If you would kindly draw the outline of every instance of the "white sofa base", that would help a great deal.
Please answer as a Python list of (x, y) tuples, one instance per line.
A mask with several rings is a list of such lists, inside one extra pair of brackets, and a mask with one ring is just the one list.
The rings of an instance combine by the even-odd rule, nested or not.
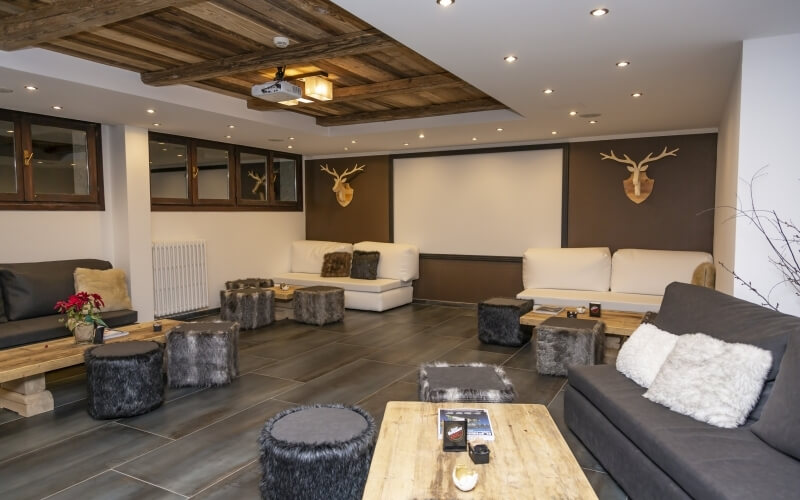
[(517, 294), (517, 299), (534, 300), (535, 304), (544, 305), (567, 306), (588, 306), (589, 302), (600, 302), (603, 309), (638, 312), (659, 311), (662, 299), (662, 295), (650, 295), (604, 291), (528, 288)]
[(383, 311), (411, 303), (413, 299), (413, 288), (411, 282), (404, 282), (399, 280), (387, 279), (365, 280), (346, 277), (322, 277), (318, 274), (289, 272), (278, 275), (273, 278), (276, 283), (284, 283), (301, 286), (314, 286), (318, 285), (339, 287), (345, 289), (345, 307), (349, 309), (355, 309), (373, 311)]

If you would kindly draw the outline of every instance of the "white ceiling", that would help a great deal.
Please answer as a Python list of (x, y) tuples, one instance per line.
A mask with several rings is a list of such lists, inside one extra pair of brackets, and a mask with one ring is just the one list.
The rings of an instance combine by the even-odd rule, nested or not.
[[(610, 0), (606, 3), (589, 0), (460, 0), (444, 9), (431, 0), (335, 0), (337, 4), (517, 111), (497, 111), (329, 128), (317, 127), (311, 118), (288, 112), (262, 112), (247, 110), (244, 101), (184, 86), (157, 88), (141, 84), (137, 74), (37, 49), (0, 53), (0, 88), (10, 88), (14, 93), (0, 93), (0, 107), (114, 124), (122, 123), (170, 133), (282, 150), (311, 155), (351, 154), (571, 140), (591, 137), (714, 128), (718, 125), (739, 58), (742, 40), (800, 32), (800, 0), (674, 0), (660, 3), (642, 0)], [(602, 114), (594, 126), (584, 118), (568, 116), (568, 111)], [(610, 14), (599, 19), (588, 15), (590, 10), (601, 5), (610, 9)], [(513, 65), (501, 60), (508, 53), (520, 57)], [(623, 70), (615, 67), (618, 60), (628, 60), (632, 64)], [(29, 93), (21, 87), (33, 83), (41, 90)], [(639, 100), (629, 97), (634, 90), (645, 93)], [(56, 103), (65, 107), (60, 113), (49, 108)], [(543, 95), (543, 88), (555, 88), (553, 95)], [(156, 115), (145, 114), (145, 108), (156, 108)]]

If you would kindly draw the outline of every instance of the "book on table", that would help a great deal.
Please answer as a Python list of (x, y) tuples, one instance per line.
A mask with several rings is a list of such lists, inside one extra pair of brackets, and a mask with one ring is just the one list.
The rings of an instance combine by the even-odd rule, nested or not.
[(487, 410), (483, 409), (464, 408), (452, 409), (446, 409), (440, 408), (438, 422), (438, 438), (442, 440), (443, 434), (443, 422), (456, 420), (467, 421), (467, 440), (477, 440), (494, 441), (494, 436), (493, 431)]
[(129, 332), (117, 330), (113, 330), (107, 329), (104, 332), (103, 338), (104, 340), (108, 340), (124, 336), (129, 335)]
[(533, 308), (533, 312), (541, 314), (556, 315), (565, 309), (561, 306), (547, 305), (535, 305)]

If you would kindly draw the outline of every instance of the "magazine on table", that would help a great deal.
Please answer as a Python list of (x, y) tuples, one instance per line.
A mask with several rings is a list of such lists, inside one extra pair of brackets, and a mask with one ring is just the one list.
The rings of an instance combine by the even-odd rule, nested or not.
[(106, 329), (104, 332), (103, 337), (104, 340), (108, 340), (124, 336), (129, 335), (129, 332), (117, 330)]
[(483, 409), (472, 409), (468, 408), (450, 409), (445, 409), (439, 408), (438, 431), (438, 438), (442, 440), (443, 432), (443, 421), (467, 421), (467, 434), (468, 440), (479, 440), (494, 441), (494, 436), (492, 427), (487, 411)]
[(535, 305), (533, 308), (533, 312), (542, 314), (555, 315), (559, 314), (564, 308), (560, 306), (546, 305)]

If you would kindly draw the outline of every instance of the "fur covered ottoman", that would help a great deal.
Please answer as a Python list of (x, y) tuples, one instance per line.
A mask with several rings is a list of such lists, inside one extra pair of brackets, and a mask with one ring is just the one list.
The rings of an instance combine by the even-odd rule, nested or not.
[(537, 327), (536, 353), (537, 365), (537, 370), (540, 374), (566, 376), (570, 365), (593, 365), (602, 363), (604, 353), (605, 325), (602, 321), (568, 318), (555, 317), (547, 319)]
[(294, 317), (296, 321), (320, 326), (326, 324), (341, 321), (344, 316), (344, 289), (328, 286), (311, 286), (295, 290), (293, 307)]
[(160, 406), (163, 402), (164, 384), (162, 372), (163, 366), (163, 351), (159, 343), (147, 341), (128, 341), (111, 343), (89, 349), (84, 352), (87, 380), (88, 412), (94, 419), (109, 419), (134, 416), (148, 412)]
[(467, 402), (510, 403), (515, 399), (516, 395), (512, 382), (507, 377), (503, 369), (497, 366), (480, 363), (456, 364), (450, 364), (443, 362), (434, 362), (421, 365), (419, 376), (419, 401), (436, 402)]
[(260, 484), (262, 499), (293, 500), (328, 499), (332, 500), (361, 499), (368, 473), (376, 439), (376, 430), (373, 418), (361, 408), (331, 404), (297, 407), (282, 411), (266, 422), (259, 439), (262, 478)]
[(167, 357), (167, 376), (170, 387), (205, 387), (229, 384), (238, 375), (238, 349), (239, 323), (219, 321), (219, 322), (192, 322), (180, 324), (167, 333), (166, 353)]
[(243, 288), (270, 288), (274, 286), (274, 283), (272, 279), (253, 278), (245, 278), (225, 282), (225, 290), (233, 290)]
[(253, 329), (268, 325), (274, 322), (275, 317), (274, 304), (274, 290), (267, 288), (237, 288), (220, 291), (220, 319), (239, 323), (241, 330)]
[(520, 324), (520, 317), (533, 309), (533, 301), (508, 298), (492, 298), (478, 304), (478, 336), (481, 342), (489, 344), (495, 344), (509, 346), (520, 346), (528, 342), (532, 335), (532, 327)]

